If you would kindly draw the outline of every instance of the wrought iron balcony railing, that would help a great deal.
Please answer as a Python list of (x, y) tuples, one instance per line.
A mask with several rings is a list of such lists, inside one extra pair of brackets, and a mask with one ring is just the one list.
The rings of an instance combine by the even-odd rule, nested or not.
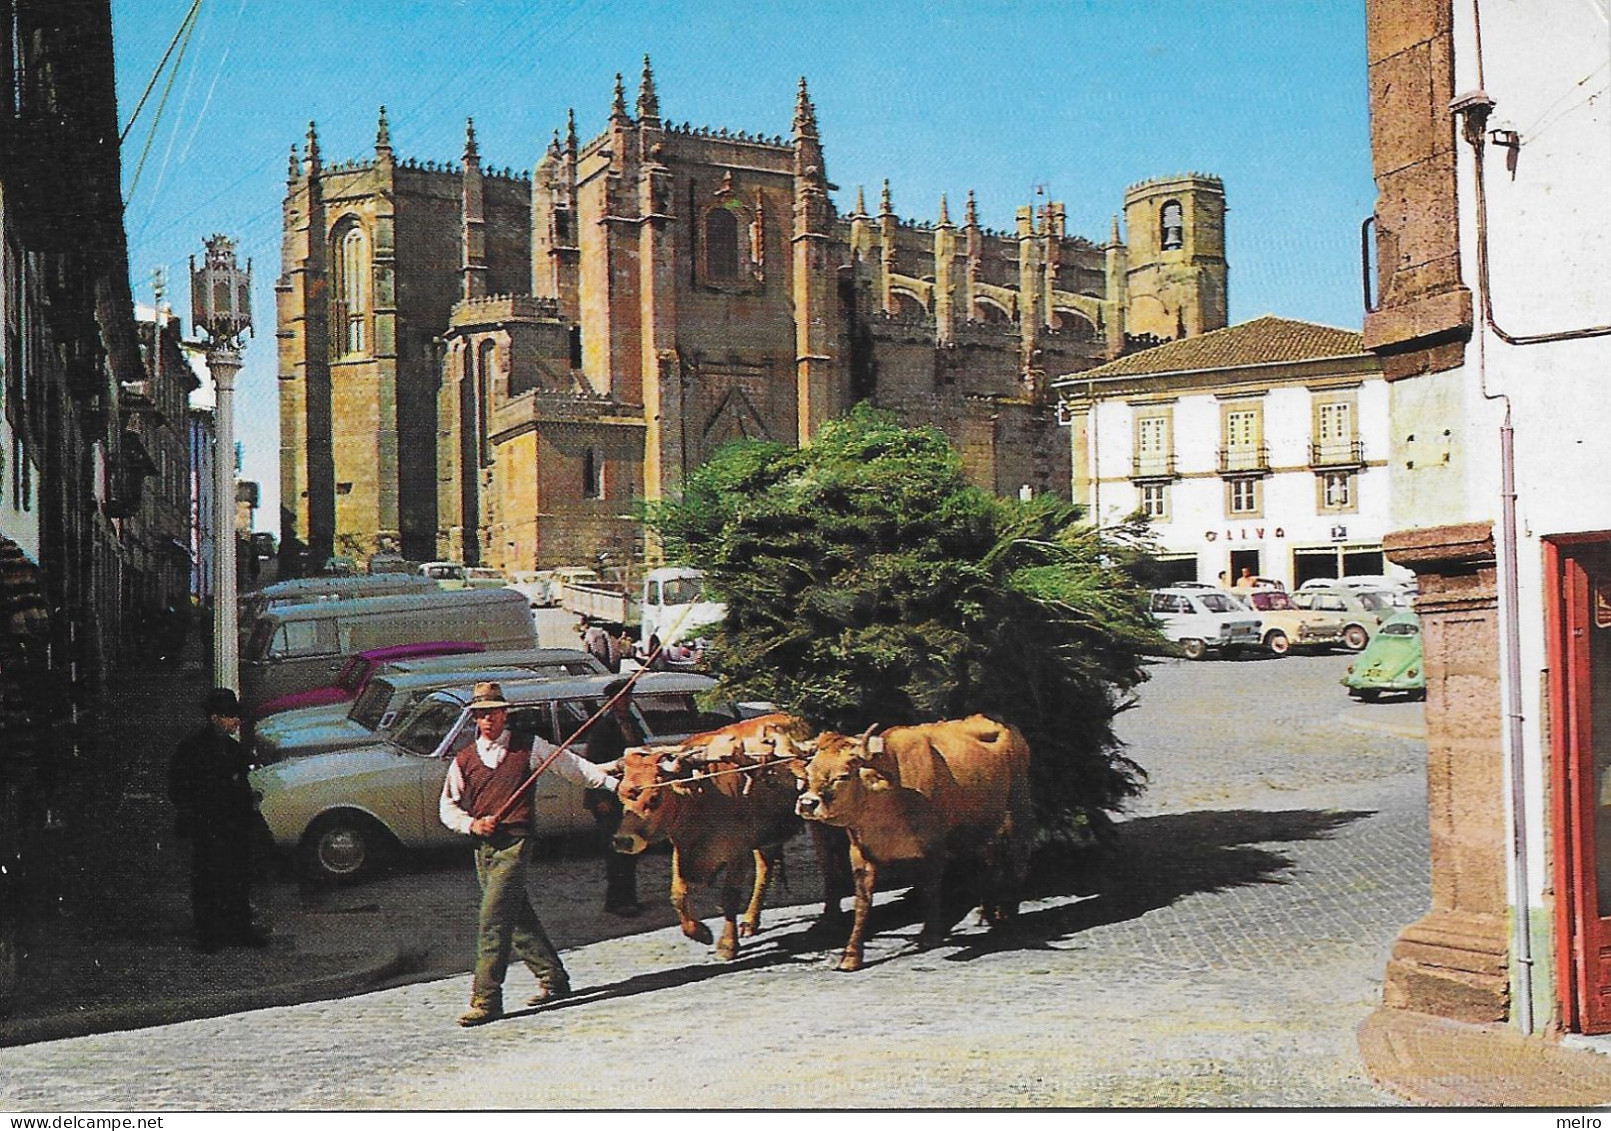
[(1269, 471), (1269, 459), (1267, 445), (1241, 447), (1223, 447), (1218, 450), (1218, 472), (1222, 475), (1251, 474), (1263, 474)]
[(1310, 446), (1310, 465), (1314, 468), (1345, 468), (1362, 466), (1364, 462), (1362, 441), (1357, 439), (1350, 441), (1337, 441), (1313, 442)]

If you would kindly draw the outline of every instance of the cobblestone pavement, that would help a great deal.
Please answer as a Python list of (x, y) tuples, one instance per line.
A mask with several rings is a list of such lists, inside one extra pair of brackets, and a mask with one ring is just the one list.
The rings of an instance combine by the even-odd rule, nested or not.
[[(938, 950), (915, 952), (916, 921), (902, 900), (883, 896), (864, 972), (834, 972), (831, 954), (803, 938), (812, 907), (771, 912), (766, 932), (729, 965), (657, 921), (564, 951), (579, 996), (472, 1031), (453, 1026), (467, 994), (466, 977), (433, 979), (356, 996), (0, 1050), (0, 1109), (172, 1109), (604, 1107), (1337, 1106), (1394, 1104), (1363, 1075), (1354, 1030), (1377, 1001), (1388, 947), (1396, 931), (1428, 905), (1423, 743), (1406, 735), (1419, 710), (1413, 705), (1351, 703), (1337, 684), (1345, 656), (1293, 656), (1278, 661), (1162, 662), (1120, 728), (1152, 780), (1108, 862), (1090, 874), (1044, 874), (1013, 931), (988, 933), (968, 919)], [(597, 896), (596, 859), (544, 863), (542, 883), (558, 905)], [(515, 1006), (530, 992), (529, 974), (513, 972), (507, 993)], [(393, 889), (375, 884), (353, 898), (390, 901)], [(393, 925), (407, 918), (389, 904), (372, 917)], [(560, 940), (586, 938), (578, 921)], [(810, 898), (797, 878), (792, 899)]]

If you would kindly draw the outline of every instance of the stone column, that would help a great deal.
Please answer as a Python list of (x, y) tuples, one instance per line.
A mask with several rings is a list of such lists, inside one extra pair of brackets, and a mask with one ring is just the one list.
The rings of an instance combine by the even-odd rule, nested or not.
[(1432, 892), (1431, 911), (1398, 934), (1385, 975), (1383, 1004), (1389, 1007), (1477, 1023), (1505, 1021), (1509, 1003), (1505, 798), (1495, 553), (1490, 523), (1474, 523), (1395, 532), (1383, 540), (1388, 558), (1417, 572), (1427, 686), (1426, 727)]

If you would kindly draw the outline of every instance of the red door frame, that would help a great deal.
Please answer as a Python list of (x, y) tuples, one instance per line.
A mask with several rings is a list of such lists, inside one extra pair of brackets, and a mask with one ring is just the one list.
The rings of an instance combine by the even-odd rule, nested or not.
[(1598, 886), (1592, 849), (1597, 816), (1591, 735), (1591, 675), (1588, 632), (1593, 620), (1588, 575), (1574, 550), (1578, 547), (1611, 545), (1611, 532), (1595, 532), (1543, 539), (1547, 666), (1551, 675), (1548, 692), (1553, 875), (1555, 890), (1557, 997), (1563, 1025), (1568, 1032), (1611, 1032), (1611, 1018), (1601, 1006), (1597, 976), (1599, 950), (1609, 940), (1601, 938)]

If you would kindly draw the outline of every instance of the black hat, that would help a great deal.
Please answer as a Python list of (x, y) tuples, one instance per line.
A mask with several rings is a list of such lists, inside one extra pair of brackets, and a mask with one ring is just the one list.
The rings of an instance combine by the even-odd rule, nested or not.
[(216, 688), (208, 693), (202, 704), (204, 715), (212, 716), (239, 718), (243, 712), (235, 692), (228, 688)]

